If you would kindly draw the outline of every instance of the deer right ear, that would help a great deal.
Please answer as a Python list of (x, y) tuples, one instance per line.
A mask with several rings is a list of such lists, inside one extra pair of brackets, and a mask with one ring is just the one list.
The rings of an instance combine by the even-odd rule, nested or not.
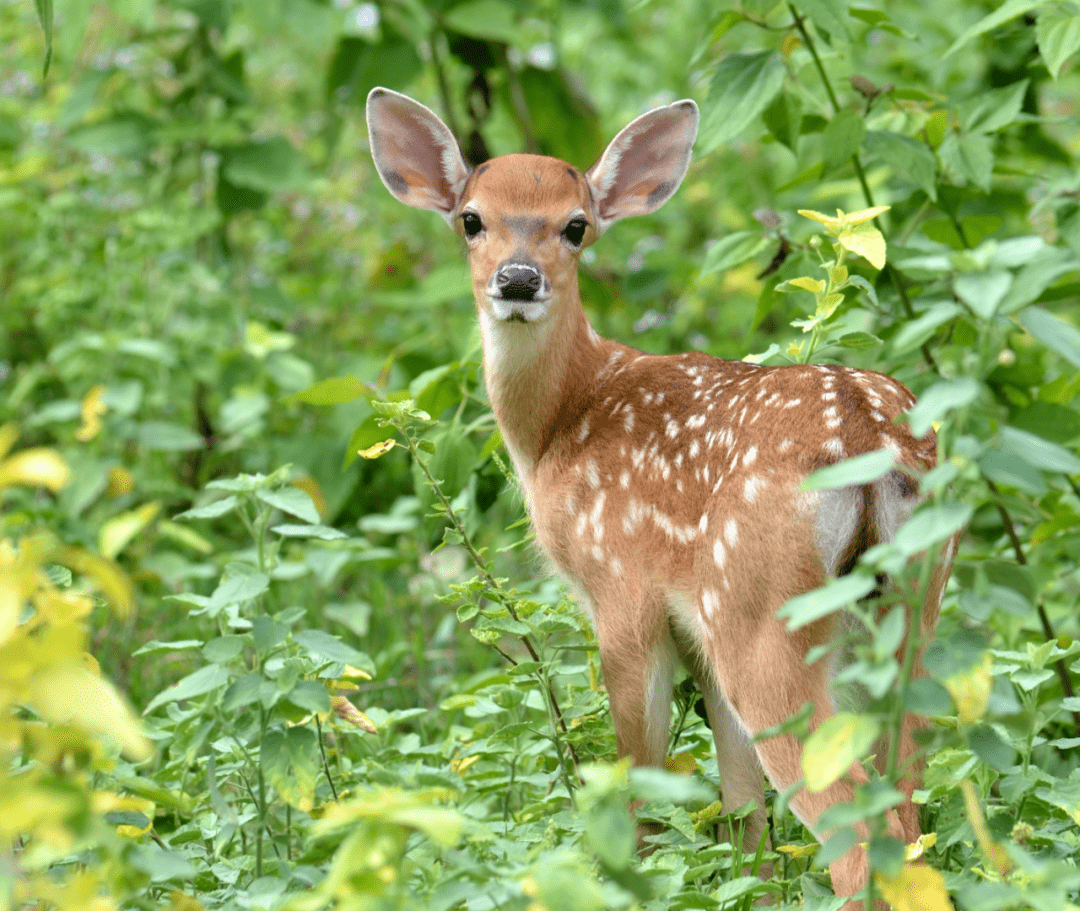
[(366, 112), (371, 152), (379, 175), (392, 194), (406, 205), (437, 211), (450, 223), (471, 170), (462, 158), (455, 137), (437, 115), (427, 107), (404, 95), (378, 86), (367, 97)]

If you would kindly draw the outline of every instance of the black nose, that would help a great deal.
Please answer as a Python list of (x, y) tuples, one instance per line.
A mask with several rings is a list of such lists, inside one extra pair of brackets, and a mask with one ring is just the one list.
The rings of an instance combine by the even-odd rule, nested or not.
[(531, 266), (522, 264), (509, 264), (500, 268), (495, 277), (495, 282), (502, 298), (507, 300), (532, 301), (542, 286), (542, 276), (538, 270)]

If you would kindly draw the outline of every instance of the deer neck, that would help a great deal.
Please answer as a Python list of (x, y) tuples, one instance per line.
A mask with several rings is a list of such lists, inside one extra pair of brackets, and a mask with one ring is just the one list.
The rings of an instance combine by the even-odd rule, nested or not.
[(479, 311), (484, 354), (485, 382), (491, 404), (511, 458), (528, 495), (537, 466), (544, 455), (559, 448), (561, 436), (574, 433), (587, 406), (588, 395), (615, 344), (599, 336), (587, 321), (576, 287), (562, 301), (554, 301), (549, 318), (532, 323), (498, 321), (482, 305)]

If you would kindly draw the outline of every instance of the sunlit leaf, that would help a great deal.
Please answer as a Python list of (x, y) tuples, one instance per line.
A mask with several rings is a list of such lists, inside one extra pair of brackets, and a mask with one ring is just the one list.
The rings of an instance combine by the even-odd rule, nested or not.
[(840, 712), (828, 718), (810, 734), (804, 745), (802, 757), (802, 768), (807, 788), (811, 791), (822, 791), (846, 773), (854, 763), (866, 753), (879, 734), (879, 727), (876, 721), (869, 716)]
[(875, 883), (883, 896), (888, 900), (897, 911), (953, 911), (944, 878), (940, 872), (925, 864), (905, 863), (896, 877), (888, 877), (881, 874), (875, 874)]

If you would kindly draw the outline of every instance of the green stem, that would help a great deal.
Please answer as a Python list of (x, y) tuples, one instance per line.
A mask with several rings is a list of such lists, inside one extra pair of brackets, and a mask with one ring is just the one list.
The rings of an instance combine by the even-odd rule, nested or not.
[[(814, 43), (807, 30), (803, 19), (789, 1), (788, 8), (803, 41), (811, 55), (816, 69), (835, 113), (840, 112), (840, 105)], [(886, 266), (890, 279), (896, 290), (906, 317), (910, 319), (914, 317), (914, 310), (900, 274), (891, 263), (887, 261)], [(858, 152), (854, 152), (851, 159), (856, 175), (868, 207), (874, 208), (873, 195), (865, 174)], [(928, 365), (938, 373), (938, 368), (927, 343), (921, 345), (922, 354)], [(880, 219), (875, 217), (874, 224), (885, 237)]]

